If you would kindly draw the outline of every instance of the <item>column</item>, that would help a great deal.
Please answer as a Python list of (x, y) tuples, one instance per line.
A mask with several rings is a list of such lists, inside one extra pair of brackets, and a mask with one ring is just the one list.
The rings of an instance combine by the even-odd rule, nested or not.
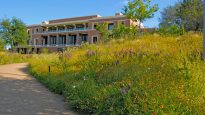
[(67, 46), (69, 42), (68, 33), (66, 33), (66, 44)]
[(55, 28), (56, 26), (56, 31), (58, 31), (58, 27), (56, 25)]
[(81, 36), (83, 36), (78, 33), (77, 36), (77, 45), (80, 45), (81, 43)]
[(53, 36), (50, 35), (49, 37), (50, 41), (50, 46), (54, 45), (53, 44)]
[(63, 44), (65, 47), (66, 43), (66, 35), (63, 35), (63, 39), (62, 37), (63, 41)]
[(92, 35), (94, 35), (89, 32), (88, 35), (88, 41), (90, 45), (91, 43), (92, 45), (93, 41)]
[(60, 43), (59, 38), (59, 34), (57, 34), (56, 37), (56, 46), (57, 46), (60, 44), (59, 41)]
[(47, 44), (49, 47), (50, 43), (50, 37), (51, 36), (47, 35)]
[(44, 47), (45, 43), (45, 38), (43, 38), (42, 40), (42, 44)]
[(48, 31), (48, 27), (46, 27), (46, 33)]
[(54, 41), (54, 46), (56, 46), (57, 42), (57, 35), (53, 37)]
[(88, 29), (95, 29), (93, 28), (94, 24), (94, 23), (89, 22), (88, 25)]
[(64, 25), (65, 31), (67, 31), (67, 27), (68, 26)]
[(76, 24), (74, 24), (74, 30), (76, 30)]
[(86, 30), (86, 23), (82, 24), (84, 25), (84, 30)]

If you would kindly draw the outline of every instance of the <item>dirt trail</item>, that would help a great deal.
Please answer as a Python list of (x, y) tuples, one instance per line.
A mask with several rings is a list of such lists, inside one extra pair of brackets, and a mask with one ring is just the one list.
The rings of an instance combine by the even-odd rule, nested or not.
[(62, 96), (55, 94), (52, 93), (39, 83), (38, 81), (28, 74), (27, 69), (27, 65), (26, 63), (22, 63), (20, 64), (16, 64), (4, 65), (0, 66), (0, 115), (73, 115), (74, 113), (66, 105), (64, 101)]

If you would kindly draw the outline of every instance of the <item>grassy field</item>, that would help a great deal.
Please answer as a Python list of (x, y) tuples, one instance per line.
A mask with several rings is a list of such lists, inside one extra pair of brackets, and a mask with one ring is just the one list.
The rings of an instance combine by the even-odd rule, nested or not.
[[(105, 44), (91, 45), (84, 45), (80, 48), (72, 49), (68, 49), (66, 52), (57, 54), (48, 54), (34, 55), (30, 57), (30, 72), (41, 82), (53, 92), (64, 95), (67, 101), (76, 109), (87, 113), (102, 114), (194, 114), (205, 114), (205, 62), (201, 61), (202, 43), (202, 35), (190, 33), (179, 37), (164, 37), (157, 35), (148, 35), (138, 39), (130, 40), (125, 39), (115, 40)], [(51, 71), (49, 74), (48, 69), (49, 64), (51, 67)]]
[(16, 53), (2, 52), (0, 52), (0, 65), (7, 64), (20, 63), (24, 62), (28, 62), (28, 60), (32, 58), (32, 55), (23, 55)]

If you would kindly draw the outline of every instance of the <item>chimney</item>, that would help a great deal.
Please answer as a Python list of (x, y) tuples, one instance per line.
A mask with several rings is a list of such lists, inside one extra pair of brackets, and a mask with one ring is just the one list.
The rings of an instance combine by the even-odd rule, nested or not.
[(120, 16), (124, 14), (121, 13), (115, 13), (115, 16)]

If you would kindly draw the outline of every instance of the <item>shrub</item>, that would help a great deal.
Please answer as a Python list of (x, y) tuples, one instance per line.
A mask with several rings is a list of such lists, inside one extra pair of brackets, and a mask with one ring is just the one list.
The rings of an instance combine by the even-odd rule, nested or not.
[(113, 39), (119, 39), (125, 37), (127, 34), (127, 32), (128, 34), (130, 29), (123, 24), (119, 22), (118, 23), (114, 25), (112, 32), (112, 35), (111, 35)]
[(175, 25), (173, 25), (168, 28), (160, 28), (158, 31), (159, 34), (164, 35), (171, 35), (176, 36), (183, 35), (183, 29), (182, 29)]
[(109, 41), (109, 37), (110, 33), (108, 29), (108, 23), (100, 23), (102, 24), (98, 24), (96, 28), (96, 30), (98, 30), (101, 36), (102, 41), (105, 42)]

